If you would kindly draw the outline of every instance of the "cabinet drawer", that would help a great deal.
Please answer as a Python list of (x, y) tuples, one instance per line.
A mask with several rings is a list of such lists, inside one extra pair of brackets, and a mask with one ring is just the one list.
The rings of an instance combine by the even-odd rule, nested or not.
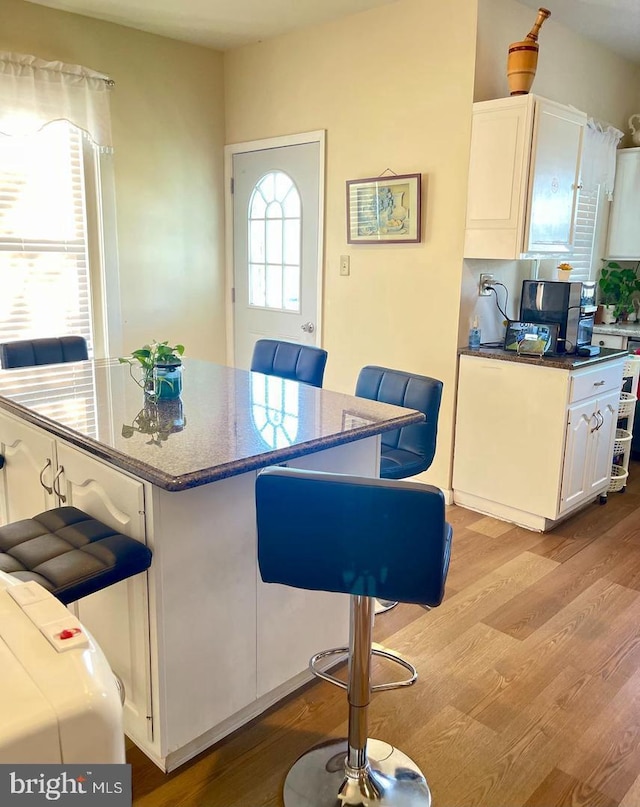
[(625, 349), (626, 337), (616, 335), (602, 334), (594, 334), (592, 340), (592, 344), (601, 346), (602, 347), (617, 349)]
[(617, 362), (605, 363), (584, 371), (572, 374), (571, 381), (570, 403), (598, 395), (604, 392), (621, 388), (622, 384), (622, 375), (623, 363)]

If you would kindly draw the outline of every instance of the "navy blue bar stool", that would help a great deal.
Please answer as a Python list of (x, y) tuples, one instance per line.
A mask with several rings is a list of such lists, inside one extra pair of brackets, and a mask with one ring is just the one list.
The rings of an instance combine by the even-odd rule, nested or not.
[(0, 345), (0, 362), (3, 369), (7, 369), (86, 360), (88, 356), (86, 340), (80, 336), (71, 335), (71, 336), (14, 341)]
[(260, 339), (255, 343), (250, 370), (287, 379), (299, 381), (317, 387), (322, 387), (323, 379), (328, 353), (321, 348), (278, 340), (268, 339)]
[[(372, 647), (374, 597), (435, 607), (442, 601), (450, 556), (452, 529), (445, 519), (444, 496), (438, 488), (418, 483), (365, 478), (277, 467), (265, 469), (257, 476), (256, 493), (259, 568), (263, 581), (299, 588), (350, 594), (350, 647), (321, 651), (310, 660), (312, 673), (346, 689), (349, 709), (348, 737), (344, 740), (329, 741), (304, 753), (287, 773), (283, 794), (285, 807), (364, 807), (380, 806), (430, 807), (431, 795), (424, 775), (410, 758), (384, 741), (368, 738), (368, 708), (372, 692), (414, 684), (418, 674), (413, 665), (398, 656)], [(398, 682), (375, 684), (371, 683), (371, 655), (381, 655), (409, 670), (409, 676)], [(348, 656), (349, 667), (347, 683), (318, 668), (318, 662), (331, 656)]]
[(434, 378), (377, 366), (366, 366), (361, 369), (357, 380), (355, 396), (405, 407), (423, 412), (426, 418), (424, 422), (407, 426), (382, 434), (380, 477), (392, 479), (403, 479), (425, 471), (431, 466), (436, 450), (438, 419), (443, 387), (442, 381)]
[(42, 512), (32, 518), (10, 523), (0, 527), (0, 570), (18, 578), (23, 582), (33, 581), (41, 585), (66, 605), (148, 569), (152, 559), (151, 550), (144, 544), (120, 533), (75, 507), (65, 506)]

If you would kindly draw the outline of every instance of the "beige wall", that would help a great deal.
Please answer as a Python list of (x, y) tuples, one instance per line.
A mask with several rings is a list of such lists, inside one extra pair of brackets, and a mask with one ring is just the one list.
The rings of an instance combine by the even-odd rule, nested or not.
[(79, 64), (107, 73), (117, 82), (111, 101), (112, 116), (124, 349), (128, 352), (153, 338), (185, 343), (188, 355), (225, 362), (223, 238), (223, 66), (221, 53), (119, 26), (17, 0), (0, 0), (0, 49)]
[[(426, 478), (445, 488), (449, 486), (463, 233), (475, 48), (475, 2), (460, 0), (440, 4), (403, 0), (399, 3), (225, 53), (225, 103), (227, 144), (323, 128), (327, 133), (324, 305), (324, 347), (330, 351), (324, 386), (352, 393), (359, 369), (369, 362), (439, 377), (445, 383), (437, 456)], [(423, 243), (416, 245), (348, 245), (346, 241), (345, 180), (379, 175), (388, 168), (397, 173), (423, 173)], [(339, 276), (339, 257), (348, 253), (351, 259), (351, 277)]]

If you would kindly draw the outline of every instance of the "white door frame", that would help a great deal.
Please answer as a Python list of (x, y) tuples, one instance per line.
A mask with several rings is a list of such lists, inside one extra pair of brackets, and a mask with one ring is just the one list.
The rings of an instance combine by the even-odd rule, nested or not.
[(325, 147), (325, 129), (315, 131), (226, 145), (224, 151), (225, 211), (225, 287), (226, 349), (227, 364), (234, 366), (234, 309), (233, 305), (234, 269), (233, 234), (234, 219), (233, 212), (233, 196), (231, 192), (231, 181), (233, 174), (233, 156), (237, 154), (281, 147), (319, 142), (319, 175), (317, 279), (317, 306), (315, 318), (317, 338), (317, 345), (322, 347), (323, 271), (324, 224)]

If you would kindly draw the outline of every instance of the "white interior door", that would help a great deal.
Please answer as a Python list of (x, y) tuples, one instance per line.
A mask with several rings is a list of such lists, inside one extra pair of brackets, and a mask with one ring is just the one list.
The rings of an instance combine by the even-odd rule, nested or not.
[(233, 312), (234, 330), (233, 335), (235, 367), (249, 369), (254, 343), (261, 338), (273, 338), (313, 345), (320, 344), (320, 315), (321, 295), (319, 291), (322, 202), (323, 196), (323, 139), (315, 141), (234, 153), (232, 159), (233, 193), (233, 284), (235, 290)]

